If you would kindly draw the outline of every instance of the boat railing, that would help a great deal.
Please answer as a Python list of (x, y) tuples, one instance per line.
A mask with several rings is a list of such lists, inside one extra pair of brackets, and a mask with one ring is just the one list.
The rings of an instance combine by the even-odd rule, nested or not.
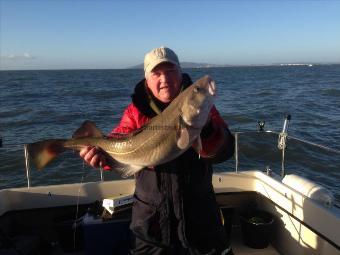
[[(239, 155), (239, 144), (240, 138), (241, 136), (261, 134), (272, 134), (277, 135), (278, 139), (279, 138), (281, 133), (276, 131), (268, 130), (265, 130), (261, 131), (238, 131), (234, 133), (235, 137), (235, 172), (239, 172), (239, 162), (240, 164)], [(286, 137), (287, 140), (294, 140), (302, 143), (308, 145), (316, 147), (322, 149), (326, 151), (332, 152), (340, 155), (340, 150), (339, 150), (323, 145), (303, 139), (288, 135)], [(285, 176), (284, 165), (285, 161), (284, 154), (286, 148), (285, 147), (282, 153), (283, 153), (281, 160), (282, 167), (281, 171), (281, 175)]]
[[(281, 132), (264, 129), (264, 122), (259, 122), (259, 129), (254, 131), (239, 131), (235, 132), (235, 171), (240, 172), (240, 163), (244, 163), (245, 160), (240, 157), (244, 155), (243, 147), (239, 143), (244, 142), (250, 144), (253, 142), (260, 142), (265, 140), (267, 136), (271, 136), (271, 139), (276, 139), (265, 143), (268, 148), (269, 146), (271, 152), (267, 159), (274, 155), (276, 160), (275, 165), (281, 164), (281, 167), (277, 167), (277, 169), (281, 168), (281, 176), (284, 177), (286, 173), (286, 161), (292, 159), (286, 156), (287, 143), (290, 147), (293, 141), (324, 150), (335, 154), (325, 159), (331, 158), (332, 161), (335, 157), (338, 161), (332, 165), (335, 170), (336, 169), (340, 163), (340, 150), (336, 149), (300, 138), (288, 135), (288, 126), (290, 117), (288, 114), (284, 120), (284, 124)], [(21, 149), (23, 145), (9, 145), (7, 144), (1, 148), (2, 151), (7, 150), (11, 150), (4, 156), (9, 155), (11, 158), (11, 164), (18, 166), (18, 161), (17, 154)], [(31, 181), (32, 177), (30, 167), (28, 154), (25, 145), (24, 147), (24, 157), (25, 161), (24, 166), (26, 171), (25, 175), (27, 187), (31, 187), (32, 183)], [(251, 150), (256, 152), (255, 157), (263, 155), (260, 146), (250, 147)], [(99, 171), (99, 176), (96, 174), (89, 176), (94, 180), (93, 178), (99, 178), (99, 180), (104, 181), (104, 175), (103, 171)], [(248, 140), (243, 138), (248, 136), (255, 136), (257, 140), (248, 142)], [(270, 170), (270, 163), (267, 165), (265, 161), (264, 170)], [(233, 163), (233, 161), (229, 161), (228, 166)], [(338, 177), (338, 171), (334, 170), (333, 173), (336, 171)], [(277, 141), (277, 145), (275, 145), (275, 141)], [(304, 156), (308, 156), (306, 152)], [(85, 168), (83, 172), (87, 172)], [(7, 168), (6, 171), (10, 171)], [(291, 152), (292, 150), (287, 151)], [(293, 155), (291, 154), (287, 156)]]
[(280, 156), (281, 164), (281, 175), (282, 179), (286, 174), (285, 166), (286, 156), (287, 140), (299, 142), (305, 145), (311, 146), (317, 148), (333, 153), (340, 155), (340, 150), (339, 150), (323, 145), (293, 136), (288, 135), (288, 125), (291, 118), (290, 115), (286, 115), (283, 126), (282, 131), (280, 132), (269, 130), (264, 130), (264, 123), (266, 122), (260, 121), (258, 123), (260, 128), (256, 131), (238, 131), (234, 133), (235, 137), (235, 172), (237, 172), (241, 169), (239, 168), (240, 162), (240, 148), (239, 144), (240, 144), (241, 137), (257, 135), (261, 135), (262, 136), (260, 140), (264, 140), (263, 135), (272, 135), (277, 136), (277, 149), (281, 151), (281, 158)]
[[(114, 179), (116, 176), (110, 173), (104, 173), (103, 169), (99, 169), (99, 171), (89, 171), (92, 169), (80, 160), (79, 160), (72, 154), (76, 153), (71, 151), (65, 153), (62, 157), (64, 157), (56, 164), (51, 164), (47, 170), (48, 171), (33, 171), (35, 170), (30, 163), (29, 156), (27, 149), (26, 144), (20, 144), (10, 143), (4, 140), (0, 150), (0, 158), (1, 162), (0, 169), (0, 189), (21, 187), (25, 186), (29, 188), (33, 186), (49, 184), (49, 185), (56, 184), (68, 184), (76, 182), (80, 173), (82, 177), (78, 181), (85, 177), (87, 181), (104, 181), (105, 179), (110, 180)], [(74, 174), (67, 173), (65, 174), (59, 171), (65, 169), (65, 171), (74, 171)], [(66, 163), (62, 163), (64, 159)]]
[[(266, 130), (262, 127), (256, 131), (241, 131), (235, 132), (235, 173), (241, 170), (246, 170), (253, 169), (253, 165), (258, 170), (262, 170), (271, 176), (282, 181), (293, 176), (299, 176), (306, 179), (319, 186), (312, 187), (323, 187), (320, 189), (325, 190), (325, 196), (327, 201), (332, 201), (325, 203), (340, 209), (340, 188), (336, 184), (340, 178), (340, 150), (324, 145), (293, 136), (288, 135), (287, 129), (283, 128), (282, 132)], [(293, 174), (286, 177), (286, 174)], [(302, 191), (305, 188), (301, 187)]]

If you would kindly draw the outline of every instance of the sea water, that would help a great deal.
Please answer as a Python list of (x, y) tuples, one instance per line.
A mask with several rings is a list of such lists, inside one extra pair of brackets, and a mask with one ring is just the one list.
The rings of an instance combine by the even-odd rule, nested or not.
[[(0, 71), (0, 134), (3, 144), (0, 150), (0, 188), (27, 186), (23, 145), (27, 143), (49, 138), (69, 138), (85, 119), (94, 121), (103, 133), (107, 133), (118, 124), (125, 107), (130, 103), (135, 84), (144, 77), (141, 69), (124, 69), (120, 70), (66, 70), (22, 71)], [(207, 74), (215, 80), (217, 87), (216, 107), (233, 132), (258, 130), (258, 121), (265, 121), (265, 130), (281, 131), (285, 114), (292, 114), (288, 130), (289, 135), (327, 146), (340, 151), (340, 65), (315, 65), (313, 66), (265, 66), (183, 69), (195, 80)], [(285, 156), (285, 172), (302, 175), (329, 189), (335, 194), (336, 204), (340, 207), (340, 154), (302, 143), (288, 138)], [(277, 135), (257, 132), (249, 134), (241, 134), (239, 142), (239, 170), (250, 169), (264, 170), (268, 167), (279, 175), (281, 171), (281, 152), (277, 148)], [(80, 182), (83, 176), (84, 181), (100, 181), (100, 172), (84, 165), (77, 153), (67, 152), (42, 171), (31, 170), (31, 186)], [(235, 159), (230, 160), (214, 167), (216, 172), (235, 171)], [(121, 178), (114, 173), (104, 173), (104, 180)]]

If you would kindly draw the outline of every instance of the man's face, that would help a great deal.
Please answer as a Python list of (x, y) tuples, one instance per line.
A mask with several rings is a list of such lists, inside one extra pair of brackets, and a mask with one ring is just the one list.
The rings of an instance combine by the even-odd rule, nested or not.
[(180, 72), (178, 67), (173, 64), (168, 62), (164, 62), (156, 66), (150, 73), (146, 79), (148, 88), (149, 88), (154, 96), (160, 101), (164, 103), (168, 103), (172, 101), (179, 93), (181, 88), (182, 76), (181, 72)]

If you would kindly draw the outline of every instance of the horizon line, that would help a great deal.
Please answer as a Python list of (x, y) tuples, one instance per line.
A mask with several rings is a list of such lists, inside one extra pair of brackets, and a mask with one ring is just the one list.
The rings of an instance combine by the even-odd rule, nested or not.
[[(284, 63), (261, 64), (213, 64), (205, 63), (185, 62), (186, 61), (180, 63), (190, 63), (199, 65), (203, 65), (205, 66), (189, 67), (181, 67), (184, 69), (204, 69), (219, 68), (242, 67), (258, 67), (281, 66), (286, 66), (284, 67), (291, 66), (298, 66), (321, 65), (340, 65), (340, 62), (329, 62), (325, 63), (315, 62), (306, 62)], [(0, 69), (0, 71), (60, 71), (83, 70), (134, 70), (132, 69), (137, 70), (144, 69), (141, 67), (137, 67), (141, 64), (137, 65), (131, 66), (130, 67), (120, 68), (57, 68), (35, 69)]]

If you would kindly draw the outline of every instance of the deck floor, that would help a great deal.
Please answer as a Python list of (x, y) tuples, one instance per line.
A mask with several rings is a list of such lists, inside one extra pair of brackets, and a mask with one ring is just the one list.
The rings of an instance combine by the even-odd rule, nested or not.
[[(280, 253), (271, 245), (270, 244), (267, 248), (261, 249), (257, 249), (251, 248), (245, 245), (243, 242), (242, 236), (241, 229), (240, 225), (236, 224), (232, 224), (231, 235), (231, 244), (233, 251), (235, 255), (280, 255)], [(76, 255), (80, 255), (85, 254), (85, 251), (83, 250), (75, 252), (67, 252), (63, 251), (59, 243), (53, 248), (51, 255), (59, 255), (63, 254)]]
[[(271, 245), (264, 249), (254, 249), (247, 246), (243, 244), (241, 232), (239, 227), (235, 226), (234, 226), (232, 230), (232, 248), (235, 255), (280, 255), (280, 253), (276, 251), (274, 247)], [(61, 248), (59, 247), (54, 247), (56, 248), (52, 253), (51, 255), (59, 255), (63, 254), (76, 255), (82, 255), (86, 253), (84, 251), (74, 252), (63, 252)]]

